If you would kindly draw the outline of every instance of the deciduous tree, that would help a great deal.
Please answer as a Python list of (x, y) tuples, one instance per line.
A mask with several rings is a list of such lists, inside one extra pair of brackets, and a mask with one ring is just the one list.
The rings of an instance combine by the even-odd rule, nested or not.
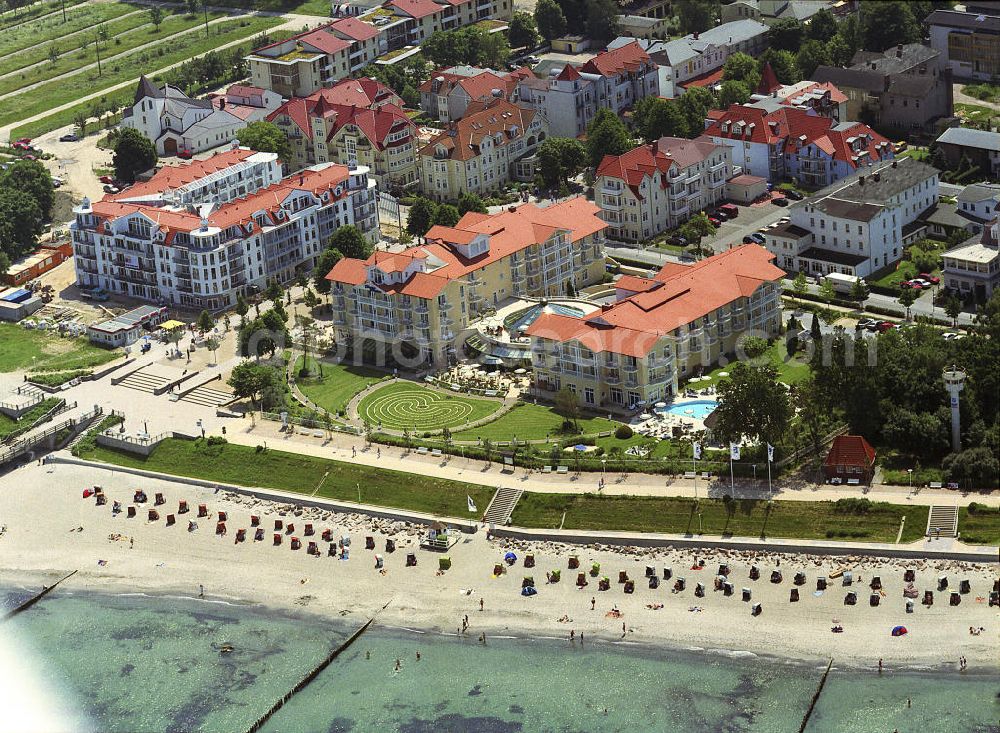
[(539, 36), (535, 19), (531, 14), (524, 12), (515, 12), (512, 17), (509, 24), (509, 37), (510, 45), (515, 48), (533, 48), (538, 44)]
[(123, 128), (119, 132), (114, 144), (114, 151), (112, 164), (114, 169), (116, 178), (127, 183), (134, 183), (137, 174), (149, 170), (155, 166), (158, 158), (154, 144), (139, 131), (132, 128)]
[(591, 165), (596, 167), (605, 155), (620, 155), (631, 149), (631, 142), (623, 121), (610, 109), (605, 107), (599, 109), (587, 129), (587, 147)]
[(761, 366), (738, 362), (731, 368), (729, 378), (718, 384), (719, 406), (714, 413), (717, 417), (713, 434), (722, 442), (734, 442), (746, 439), (752, 442), (777, 444), (785, 434), (791, 414), (787, 390), (778, 382), (776, 369), (770, 365)]
[(291, 145), (285, 133), (273, 123), (261, 120), (251, 123), (237, 132), (237, 137), (241, 145), (256, 151), (276, 153), (279, 159), (287, 164), (291, 161), (292, 154)]
[(548, 41), (561, 37), (566, 34), (567, 26), (567, 21), (559, 4), (552, 0), (538, 0), (535, 10), (535, 18), (539, 33)]
[(346, 225), (338, 228), (329, 239), (328, 247), (338, 250), (344, 257), (360, 259), (365, 259), (372, 254), (373, 248), (371, 243), (355, 225)]

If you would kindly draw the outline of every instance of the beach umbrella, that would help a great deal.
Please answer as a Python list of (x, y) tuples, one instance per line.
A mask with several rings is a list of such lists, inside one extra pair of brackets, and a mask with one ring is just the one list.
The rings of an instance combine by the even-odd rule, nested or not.
[(662, 408), (667, 407), (667, 403), (661, 401), (654, 404), (655, 408)]
[(504, 556), (504, 560), (509, 563), (513, 563), (516, 562), (517, 558), (516, 554), (512, 552), (507, 552)]
[(524, 368), (519, 368), (515, 370), (514, 369), (514, 374), (518, 375), (522, 375), (526, 373), (528, 371)]
[(902, 636), (908, 633), (908, 631), (905, 626), (894, 626), (890, 634), (894, 637)]

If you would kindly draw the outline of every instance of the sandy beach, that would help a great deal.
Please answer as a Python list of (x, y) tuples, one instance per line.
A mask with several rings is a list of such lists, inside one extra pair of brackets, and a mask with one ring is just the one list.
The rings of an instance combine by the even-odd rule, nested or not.
[[(298, 610), (361, 623), (378, 612), (378, 624), (459, 634), (466, 615), (469, 635), (545, 636), (590, 641), (650, 643), (674, 647), (728, 650), (811, 660), (834, 657), (837, 664), (876, 668), (881, 657), (885, 667), (958, 667), (959, 656), (967, 658), (969, 671), (997, 671), (997, 615), (986, 601), (997, 567), (954, 562), (859, 559), (713, 551), (577, 547), (544, 542), (533, 547), (502, 540), (486, 540), (485, 531), (463, 536), (449, 552), (452, 568), (438, 572), (439, 554), (418, 549), (424, 527), (274, 503), (86, 467), (54, 464), (25, 466), (3, 476), (0, 499), (0, 584), (40, 586), (79, 568), (64, 587), (112, 593), (143, 592), (197, 596), (203, 586), (205, 597)], [(330, 558), (320, 533), (329, 528), (335, 539), (350, 535), (349, 560)], [(918, 593), (913, 614), (904, 612), (903, 572), (913, 568)], [(855, 582), (848, 589), (832, 578), (826, 591), (816, 596), (816, 579), (839, 570), (851, 570)], [(303, 548), (290, 550), (291, 535), (282, 533), (282, 545), (273, 546), (274, 520), (293, 523)], [(137, 487), (149, 495), (133, 518), (111, 512), (114, 500), (128, 508)], [(733, 596), (712, 588), (721, 563), (729, 564)], [(602, 593), (588, 570), (595, 561), (611, 580), (611, 589)], [(508, 549), (518, 554), (517, 562), (496, 579), (492, 571)], [(168, 528), (164, 518), (184, 499), (192, 509)], [(949, 606), (948, 597), (963, 579), (972, 584), (958, 606)], [(870, 580), (878, 575), (883, 589), (878, 607), (869, 606)], [(533, 575), (539, 593), (533, 597), (520, 596), (523, 576)], [(109, 500), (103, 507), (81, 493), (98, 484)], [(157, 491), (166, 499), (157, 522), (147, 520)], [(265, 541), (254, 542), (249, 515), (259, 515)], [(635, 581), (635, 593), (626, 595), (618, 581), (621, 570)], [(658, 589), (649, 589), (645, 566), (653, 566), (661, 581)], [(227, 512), (227, 535), (214, 534), (219, 511)], [(895, 638), (889, 633), (897, 623), (907, 626), (908, 635)], [(948, 575), (949, 592), (937, 592), (938, 575)], [(560, 582), (546, 584), (546, 572), (561, 569)], [(405, 567), (407, 551), (417, 552), (418, 567)], [(848, 590), (857, 591), (857, 606), (843, 605)], [(935, 590), (933, 606), (920, 603), (925, 590)], [(686, 590), (671, 592), (677, 576), (686, 578)], [(525, 552), (534, 553), (535, 568), (523, 568)], [(572, 554), (579, 555), (580, 571), (566, 567)], [(206, 504), (211, 517), (197, 519), (198, 504)], [(307, 542), (319, 544), (320, 556), (306, 554)], [(579, 571), (587, 572), (587, 587), (574, 584)], [(752, 563), (761, 569), (758, 581), (748, 579)], [(789, 603), (790, 588), (799, 587), (800, 601)], [(238, 528), (247, 528), (246, 542), (235, 543)], [(806, 583), (795, 587), (792, 576), (804, 571)], [(395, 553), (384, 552), (386, 538), (396, 541)], [(762, 603), (762, 614), (752, 617), (750, 603)], [(769, 582), (775, 568), (784, 574), (781, 583)], [(706, 584), (705, 597), (695, 597), (696, 583)], [(375, 552), (384, 558), (384, 573), (376, 569)], [(364, 549), (367, 535), (374, 537), (376, 550)], [(316, 536), (303, 535), (306, 522), (312, 522)], [(752, 602), (741, 600), (742, 588), (751, 589)], [(664, 567), (672, 568), (673, 579), (662, 581)], [(188, 519), (198, 522), (197, 530), (188, 532)], [(981, 635), (970, 635), (969, 628), (985, 628)], [(844, 633), (830, 632), (839, 623)]]

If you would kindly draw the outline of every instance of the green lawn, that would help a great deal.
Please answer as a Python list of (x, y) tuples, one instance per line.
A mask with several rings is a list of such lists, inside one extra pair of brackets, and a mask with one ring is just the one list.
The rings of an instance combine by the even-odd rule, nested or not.
[(0, 373), (24, 369), (52, 369), (71, 370), (95, 367), (121, 356), (121, 351), (101, 348), (93, 345), (85, 338), (64, 338), (49, 332), (25, 329), (11, 323), (0, 323)]
[[(56, 41), (56, 46), (64, 50), (76, 46), (76, 37), (67, 42), (63, 41), (68, 35), (94, 27), (101, 23), (141, 9), (141, 7), (116, 2), (114, 3), (90, 3), (67, 10), (65, 24), (61, 13), (4, 32), (0, 37), (0, 57), (4, 57), (19, 51), (25, 51), (19, 57), (27, 55), (30, 50), (45, 50), (39, 61), (47, 57), (48, 49), (47, 42)], [(34, 62), (19, 63), (17, 68)], [(0, 63), (6, 62), (5, 57)]]
[(33, 383), (45, 385), (51, 387), (56, 387), (66, 383), (74, 379), (88, 375), (92, 373), (92, 369), (75, 369), (77, 370), (57, 371), (51, 371), (34, 373), (30, 373), (28, 376)]
[[(553, 407), (521, 403), (494, 421), (467, 431), (457, 432), (453, 436), (456, 441), (475, 441), (481, 438), (493, 441), (509, 441), (515, 437), (519, 440), (539, 440), (551, 437), (569, 437), (561, 434), (563, 418), (555, 413)], [(583, 435), (593, 435), (600, 432), (613, 431), (620, 423), (597, 417), (592, 418), (581, 418), (578, 423)]]
[[(780, 337), (773, 342), (765, 353), (767, 360), (777, 369), (779, 381), (789, 384), (794, 384), (803, 380), (809, 376), (809, 366), (798, 358), (789, 361), (785, 340)], [(711, 372), (707, 372), (704, 376), (710, 377), (710, 381), (700, 381), (689, 386), (702, 389), (708, 386), (716, 386), (720, 379), (724, 379), (719, 373), (728, 373), (732, 367), (732, 363), (714, 368)]]
[[(200, 16), (167, 15), (158, 30), (151, 24), (147, 14), (141, 13), (105, 25), (111, 37), (101, 45), (102, 65), (113, 66), (129, 59), (108, 59), (148, 43), (168, 39), (176, 33), (199, 26), (204, 21)], [(94, 38), (91, 34), (80, 34), (60, 43), (53, 44), (61, 53), (55, 62), (48, 61), (0, 80), (0, 94), (10, 93), (22, 87), (54, 78), (96, 62)], [(7, 73), (48, 59), (50, 43), (4, 59), (0, 60), (0, 73)], [(211, 13), (210, 19), (222, 17), (220, 13)], [(80, 48), (83, 41), (87, 42), (86, 48)]]
[[(60, 9), (60, 0), (44, 0), (44, 1), (4, 12), (0, 12), (0, 30), (22, 24), (31, 19), (55, 12)], [(76, 3), (71, 1), (66, 3), (67, 13), (72, 8), (87, 4), (82, 2)], [(5, 4), (0, 7), (7, 8)]]
[(486, 417), (499, 409), (502, 405), (498, 401), (475, 398), (433, 390), (411, 382), (396, 382), (380, 388), (366, 396), (358, 406), (359, 416), (371, 425), (397, 430), (410, 429), (418, 432), (445, 428), (455, 428)]
[(954, 105), (955, 115), (972, 122), (979, 123), (985, 123), (994, 118), (1000, 118), (1000, 113), (989, 107), (981, 105), (962, 103), (957, 103)]
[(673, 497), (646, 497), (525, 493), (516, 508), (512, 518), (513, 525), (550, 528), (561, 526), (567, 529), (605, 529), (609, 530), (758, 537), (763, 533), (770, 537), (894, 542), (904, 513), (907, 517), (902, 542), (918, 540), (926, 528), (928, 508), (875, 503), (867, 514), (839, 513), (832, 502), (775, 501), (768, 516), (766, 500), (738, 500), (731, 503), (731, 514), (721, 499), (703, 499), (696, 506), (692, 499)]
[[(322, 368), (322, 377), (299, 378), (297, 384), (302, 393), (320, 407), (335, 415), (345, 410), (352, 397), (369, 386), (378, 382), (386, 376), (385, 372), (365, 367), (345, 364), (326, 364), (318, 365), (314, 357), (309, 356), (308, 363), (311, 374), (318, 374)], [(297, 375), (303, 364), (303, 357), (299, 356), (296, 362), (294, 371)]]
[(979, 544), (1000, 545), (1000, 508), (990, 508), (974, 502), (967, 507), (960, 508), (958, 526), (962, 541), (971, 544)]
[(481, 513), (485, 510), (495, 490), (482, 486), (335, 461), (270, 449), (259, 452), (251, 447), (228, 444), (210, 446), (201, 440), (166, 439), (147, 458), (98, 446), (80, 453), (81, 458), (226, 483), (277, 489), (357, 503), (359, 484), (363, 503), (455, 517), (470, 517), (466, 497), (471, 496)]
[(49, 398), (44, 400), (23, 415), (18, 422), (4, 414), (0, 414), (0, 439), (5, 438), (17, 429), (29, 426), (43, 415), (54, 408), (59, 401), (57, 398)]
[(211, 34), (195, 33), (173, 38), (168, 38), (121, 61), (113, 61), (104, 67), (102, 76), (98, 76), (96, 68), (80, 74), (67, 81), (55, 79), (29, 91), (6, 99), (0, 107), (0, 124), (9, 124), (44, 112), (53, 107), (73, 102), (81, 97), (120, 83), (134, 80), (139, 73), (148, 73), (210, 51), (228, 43), (253, 36), (285, 21), (281, 17), (255, 17), (223, 22), (211, 27)]

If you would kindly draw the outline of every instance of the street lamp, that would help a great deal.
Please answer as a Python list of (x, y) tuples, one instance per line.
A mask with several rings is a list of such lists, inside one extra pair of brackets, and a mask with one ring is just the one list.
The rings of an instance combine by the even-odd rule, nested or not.
[(601, 461), (602, 465), (602, 482), (604, 478), (606, 470), (606, 465), (607, 459), (602, 457)]
[(908, 484), (911, 491), (912, 489), (912, 475), (913, 471), (912, 467), (907, 469), (908, 477)]

